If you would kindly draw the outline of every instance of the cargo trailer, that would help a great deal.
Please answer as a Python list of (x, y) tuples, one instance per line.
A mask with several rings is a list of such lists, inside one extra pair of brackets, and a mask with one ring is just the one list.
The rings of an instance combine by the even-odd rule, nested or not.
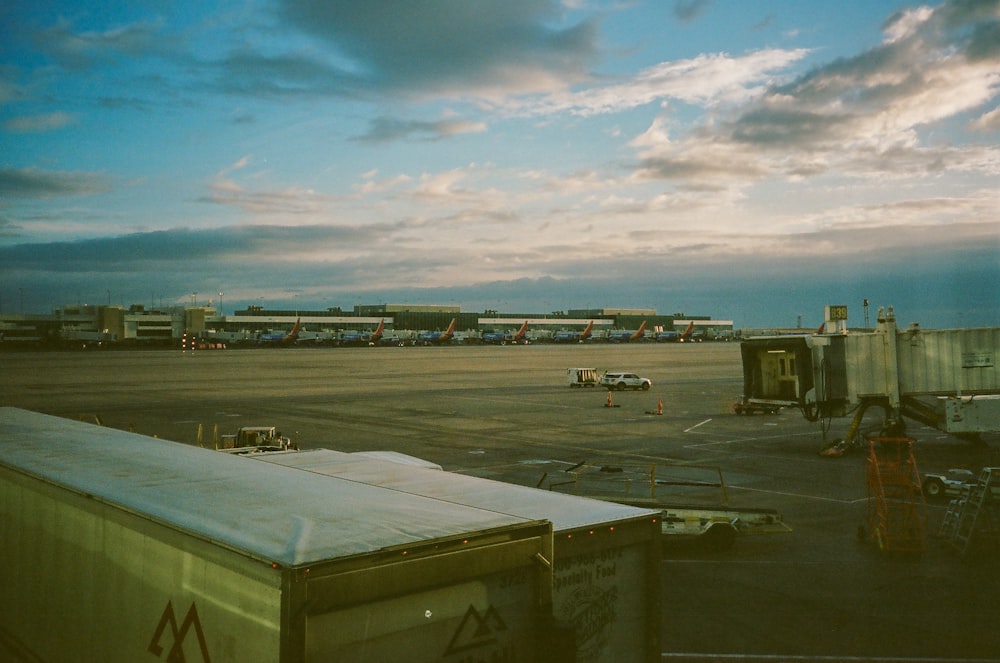
[(582, 663), (640, 663), (660, 660), (660, 570), (661, 511), (548, 491), (402, 463), (383, 457), (321, 449), (257, 454), (246, 458), (399, 491), (415, 497), (440, 499), (448, 503), (511, 514), (531, 520), (547, 520), (553, 524), (553, 608), (556, 625), (569, 631), (563, 647), (571, 647), (573, 657), (568, 659)]
[(552, 525), (548, 522), (265, 463), (195, 447), (12, 408), (0, 408), (0, 656), (3, 660), (134, 662), (140, 661), (235, 662), (390, 661), (443, 662), (559, 660), (558, 631), (552, 624)]

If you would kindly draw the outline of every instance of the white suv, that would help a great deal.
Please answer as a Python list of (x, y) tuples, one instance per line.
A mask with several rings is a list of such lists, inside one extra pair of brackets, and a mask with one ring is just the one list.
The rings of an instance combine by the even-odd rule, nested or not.
[(648, 390), (651, 386), (651, 381), (647, 378), (641, 377), (634, 373), (620, 372), (607, 372), (600, 378), (600, 384), (609, 390), (616, 389), (620, 391), (630, 388), (634, 390)]

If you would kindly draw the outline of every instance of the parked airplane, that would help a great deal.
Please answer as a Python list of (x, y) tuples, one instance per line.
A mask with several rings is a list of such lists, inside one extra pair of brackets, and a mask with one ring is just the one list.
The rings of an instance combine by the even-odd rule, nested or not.
[(644, 339), (645, 330), (647, 322), (643, 321), (638, 330), (613, 333), (608, 336), (608, 341), (617, 343), (624, 342), (630, 342)]
[(450, 323), (446, 331), (442, 332), (427, 332), (419, 334), (417, 338), (417, 343), (425, 345), (449, 343), (452, 340), (457, 322), (457, 318), (453, 318)]
[(371, 333), (365, 332), (349, 332), (342, 335), (340, 341), (342, 345), (377, 345), (380, 341), (383, 335), (384, 329), (384, 319), (382, 319), (375, 331)]
[(301, 327), (299, 318), (298, 317), (293, 327), (288, 333), (272, 333), (260, 334), (257, 341), (261, 344), (276, 344), (282, 346), (292, 345), (298, 341)]
[(501, 332), (486, 332), (482, 334), (482, 343), (502, 345), (509, 343), (516, 344), (528, 344), (527, 334), (528, 322), (526, 319), (521, 327), (513, 334), (507, 331)]
[(692, 340), (692, 335), (694, 328), (694, 324), (693, 320), (683, 332), (673, 331), (663, 331), (658, 333), (656, 337), (656, 342), (688, 342)]
[(566, 331), (557, 332), (552, 338), (552, 342), (584, 342), (590, 338), (593, 330), (594, 322), (590, 321), (587, 327), (582, 332)]

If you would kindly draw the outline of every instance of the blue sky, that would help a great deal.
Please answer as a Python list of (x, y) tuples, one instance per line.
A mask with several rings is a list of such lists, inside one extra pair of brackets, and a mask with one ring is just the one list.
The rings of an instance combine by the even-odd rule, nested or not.
[(1000, 0), (918, 3), (859, 0), (821, 2), (709, 0), (599, 2), (574, 0), (312, 2), (308, 0), (139, 2), (36, 2), (0, 7), (0, 63), (0, 310), (38, 312), (77, 302), (158, 305), (222, 300), (225, 312), (251, 304), (306, 309), (377, 303), (449, 304), (471, 311), (545, 312), (586, 307), (647, 308), (734, 320), (737, 326), (819, 324), (824, 304), (848, 304), (854, 324), (862, 323), (861, 301), (894, 306), (901, 321), (932, 327), (1000, 325)]

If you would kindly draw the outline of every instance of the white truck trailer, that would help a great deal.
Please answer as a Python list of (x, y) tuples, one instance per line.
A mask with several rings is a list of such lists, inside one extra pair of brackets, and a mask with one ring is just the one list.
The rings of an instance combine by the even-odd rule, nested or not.
[(586, 663), (648, 663), (661, 660), (660, 581), (660, 511), (558, 493), (397, 462), (384, 458), (321, 449), (294, 452), (254, 454), (250, 458), (339, 479), (348, 479), (418, 497), (516, 515), (532, 521), (545, 520), (553, 524), (553, 609), (555, 622), (569, 631), (564, 645), (572, 648), (571, 657), (558, 659)]
[[(546, 521), (263, 463), (186, 445), (11, 408), (0, 410), (0, 659), (18, 661), (173, 661), (224, 662), (405, 661), (420, 663), (483, 661), (558, 661), (563, 651), (547, 649), (560, 641), (552, 627), (552, 525)], [(623, 559), (606, 561), (625, 574)]]

